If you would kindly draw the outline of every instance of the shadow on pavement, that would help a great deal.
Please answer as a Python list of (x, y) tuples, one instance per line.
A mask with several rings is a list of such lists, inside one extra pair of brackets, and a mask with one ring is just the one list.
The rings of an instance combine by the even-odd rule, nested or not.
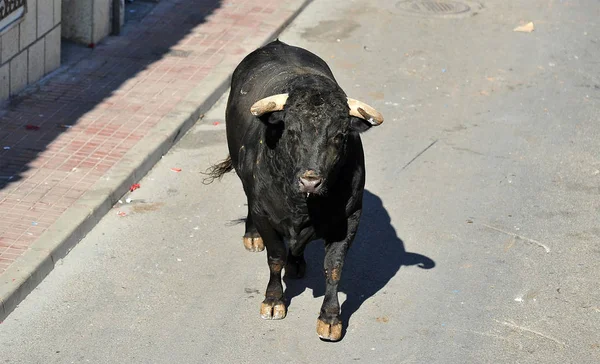
[[(411, 266), (416, 265), (423, 269), (430, 269), (435, 267), (435, 262), (427, 256), (406, 251), (402, 239), (398, 237), (388, 213), (384, 207), (380, 198), (365, 189), (363, 200), (363, 213), (358, 234), (348, 253), (343, 270), (339, 291), (344, 293), (348, 296), (341, 307), (341, 316), (345, 333), (351, 317), (361, 306), (365, 301), (372, 297), (383, 288), (395, 276), (402, 266)], [(285, 295), (290, 306), (293, 298), (303, 293), (306, 288), (312, 289), (314, 297), (323, 297), (325, 289), (325, 284), (323, 272), (324, 251), (322, 242), (314, 242), (308, 246), (305, 252), (305, 257), (307, 264), (306, 276), (302, 279), (295, 280), (285, 278), (286, 288)]]

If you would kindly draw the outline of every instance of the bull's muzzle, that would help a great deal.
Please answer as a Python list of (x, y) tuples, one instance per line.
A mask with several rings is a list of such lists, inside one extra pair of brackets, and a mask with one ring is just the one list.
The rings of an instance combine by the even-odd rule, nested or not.
[(323, 179), (319, 176), (312, 170), (307, 170), (299, 179), (299, 184), (300, 192), (305, 193), (316, 193), (322, 184)]

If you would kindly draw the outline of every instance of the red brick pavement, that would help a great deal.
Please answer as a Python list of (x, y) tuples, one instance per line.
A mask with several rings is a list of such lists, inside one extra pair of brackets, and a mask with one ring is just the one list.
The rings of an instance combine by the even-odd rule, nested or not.
[[(244, 55), (265, 41), (300, 5), (298, 0), (163, 0), (139, 23), (126, 26), (122, 36), (109, 38), (97, 46), (93, 52), (65, 71), (54, 76), (33, 92), (14, 98), (5, 109), (0, 111), (0, 275), (20, 256), (72, 205), (132, 148), (210, 73), (226, 60), (241, 60)], [(28, 125), (40, 128), (31, 131)]]

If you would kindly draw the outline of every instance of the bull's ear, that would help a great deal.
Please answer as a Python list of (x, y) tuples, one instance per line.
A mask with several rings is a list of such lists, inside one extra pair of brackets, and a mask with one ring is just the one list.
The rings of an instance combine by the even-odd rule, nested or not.
[(360, 118), (352, 116), (350, 118), (350, 127), (351, 131), (357, 132), (360, 133), (364, 132), (368, 130), (372, 127), (371, 123), (361, 118)]
[(285, 112), (283, 111), (274, 111), (276, 112), (272, 112), (264, 114), (259, 117), (261, 121), (265, 122), (265, 123), (273, 125), (281, 123), (284, 121)]

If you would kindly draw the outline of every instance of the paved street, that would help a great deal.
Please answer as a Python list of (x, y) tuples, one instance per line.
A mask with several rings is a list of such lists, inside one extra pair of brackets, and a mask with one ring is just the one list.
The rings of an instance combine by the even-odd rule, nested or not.
[[(139, 183), (141, 188), (123, 197), (122, 204), (117, 204), (0, 326), (0, 363), (318, 363), (322, 362), (453, 363), (596, 363), (600, 361), (600, 219), (600, 74), (600, 6), (594, 1), (527, 1), (517, 5), (504, 1), (447, 1), (448, 6), (411, 5), (401, 1), (352, 1), (314, 0), (279, 37), (282, 41), (307, 48), (327, 61), (348, 96), (370, 103), (386, 116), (385, 124), (363, 135), (367, 168), (365, 209), (358, 237), (350, 251), (342, 279), (340, 298), (347, 331), (339, 343), (320, 342), (314, 330), (324, 291), (322, 242), (314, 242), (307, 251), (307, 276), (301, 281), (286, 281), (289, 315), (282, 321), (261, 321), (258, 311), (269, 276), (265, 253), (246, 253), (241, 240), (246, 207), (240, 183), (233, 172), (220, 181), (204, 186), (202, 171), (226, 156), (223, 97)], [(514, 32), (513, 28), (533, 21), (534, 32)], [(459, 13), (441, 16), (440, 12), (453, 10)]]
[[(121, 35), (108, 37), (92, 48), (68, 42), (62, 44), (62, 66), (44, 79), (0, 106), (0, 221), (0, 322), (4, 319), (54, 267), (99, 221), (128, 189), (149, 171), (158, 161), (216, 101), (227, 88), (232, 71), (245, 55), (276, 36), (308, 4), (308, 0), (275, 0), (256, 3), (250, 0), (162, 0), (158, 2), (127, 2), (128, 18)], [(1, 43), (6, 45), (7, 38), (2, 35)]]

